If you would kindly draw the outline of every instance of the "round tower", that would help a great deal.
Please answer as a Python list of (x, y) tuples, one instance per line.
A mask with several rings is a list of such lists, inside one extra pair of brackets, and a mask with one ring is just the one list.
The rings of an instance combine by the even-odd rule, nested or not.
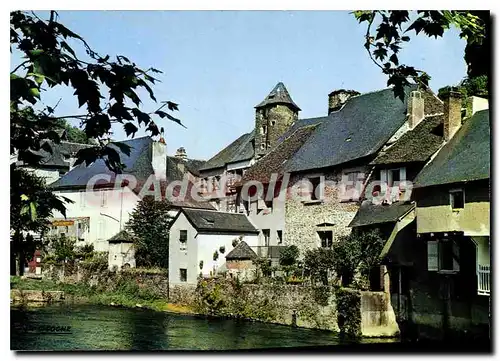
[(256, 106), (254, 137), (255, 141), (254, 149), (256, 158), (261, 157), (276, 145), (279, 139), (298, 118), (298, 113), (300, 109), (293, 101), (283, 83), (279, 82), (264, 100)]

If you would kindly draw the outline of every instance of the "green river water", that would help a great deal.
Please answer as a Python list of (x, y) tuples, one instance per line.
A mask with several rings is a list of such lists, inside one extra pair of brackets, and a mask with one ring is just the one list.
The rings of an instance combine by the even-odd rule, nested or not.
[[(152, 310), (119, 308), (108, 306), (59, 304), (35, 308), (11, 308), (11, 350), (54, 350), (59, 351), (82, 350), (138, 350), (142, 351), (159, 350), (241, 350), (286, 347), (328, 346), (341, 344), (335, 333), (256, 322), (210, 318), (158, 312)], [(365, 340), (364, 342), (378, 342), (375, 340)]]

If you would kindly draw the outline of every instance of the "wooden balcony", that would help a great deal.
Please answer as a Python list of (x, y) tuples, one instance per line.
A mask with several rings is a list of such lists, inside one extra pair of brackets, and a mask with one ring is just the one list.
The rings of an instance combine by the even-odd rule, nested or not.
[(478, 276), (478, 295), (485, 295), (489, 296), (490, 294), (490, 266), (488, 265), (489, 266), (478, 265), (477, 278)]

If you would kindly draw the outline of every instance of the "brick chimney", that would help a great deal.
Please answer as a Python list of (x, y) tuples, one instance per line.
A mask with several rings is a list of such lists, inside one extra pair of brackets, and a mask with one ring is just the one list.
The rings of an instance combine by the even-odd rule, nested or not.
[(450, 88), (446, 94), (443, 94), (444, 100), (444, 133), (445, 141), (449, 141), (459, 129), (461, 125), (461, 120), (462, 94), (455, 88)]
[(332, 91), (328, 96), (328, 115), (332, 113), (333, 111), (337, 111), (341, 109), (343, 105), (347, 102), (347, 100), (353, 96), (359, 95), (360, 93), (356, 91), (352, 90), (348, 90), (340, 89), (338, 90)]
[(424, 99), (420, 91), (411, 91), (408, 101), (408, 125), (410, 130), (415, 128), (424, 118)]

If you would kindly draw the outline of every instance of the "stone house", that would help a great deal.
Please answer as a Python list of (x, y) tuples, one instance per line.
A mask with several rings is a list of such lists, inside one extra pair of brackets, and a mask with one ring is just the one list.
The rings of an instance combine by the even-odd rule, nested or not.
[(246, 215), (242, 214), (210, 210), (182, 208), (172, 222), (169, 233), (169, 283), (173, 285), (178, 284), (196, 284), (199, 276), (206, 277), (226, 270), (226, 265), (224, 259), (224, 253), (232, 251), (235, 241), (245, 242), (251, 247), (258, 247), (258, 231)]
[(255, 251), (244, 241), (242, 241), (237, 244), (235, 248), (228, 253), (225, 257), (226, 261), (226, 268), (230, 277), (238, 278), (240, 281), (247, 280), (251, 280), (255, 277), (256, 265), (252, 262), (258, 257)]
[[(157, 142), (146, 136), (121, 142), (131, 147), (130, 156), (116, 148), (125, 167), (123, 174), (118, 175), (108, 169), (103, 159), (99, 159), (90, 165), (81, 164), (50, 185), (54, 192), (73, 201), (73, 204), (66, 204), (66, 217), (56, 214), (53, 220), (52, 233), (65, 233), (69, 235), (77, 235), (77, 245), (93, 244), (96, 251), (108, 251), (108, 239), (119, 233), (128, 221), (130, 214), (143, 196), (156, 194), (151, 189), (157, 190), (164, 199), (165, 193), (177, 194), (179, 186), (184, 177), (188, 177), (188, 188), (196, 182), (198, 175), (198, 169), (204, 161), (187, 159), (182, 151), (175, 156), (167, 156), (165, 142)], [(171, 202), (173, 207), (172, 216), (176, 214), (175, 205), (211, 207), (205, 204), (194, 202), (187, 197), (180, 201), (175, 200)]]
[(234, 212), (243, 211), (237, 200), (237, 191), (235, 187), (236, 182), (240, 179), (248, 168), (280, 142), (282, 136), (297, 120), (300, 109), (294, 102), (284, 84), (279, 82), (261, 103), (255, 106), (255, 125), (252, 131), (241, 136), (206, 162), (200, 169), (203, 180), (200, 188), (203, 194), (210, 197), (214, 206), (220, 210)]
[[(256, 219), (260, 209), (270, 208), (279, 210), (271, 223), (282, 227), (276, 244), (285, 245), (296, 244), (301, 251), (317, 247), (329, 247), (338, 236), (350, 232), (349, 223), (357, 212), (359, 195), (363, 189), (365, 181), (373, 170), (372, 162), (380, 151), (394, 142), (410, 128), (409, 122), (414, 112), (408, 100), (415, 87), (407, 89), (405, 102), (395, 99), (391, 88), (364, 94), (351, 91), (341, 90), (330, 93), (328, 107), (330, 113), (323, 117), (297, 120), (282, 136), (279, 143), (253, 165), (244, 176), (241, 188), (244, 193), (250, 189), (247, 185), (254, 180), (264, 183), (264, 192), (259, 192), (261, 197), (253, 197), (247, 205), (252, 220)], [(436, 113), (443, 104), (429, 89), (415, 94), (427, 100), (423, 110), (426, 115)], [(266, 194), (270, 187), (273, 200), (262, 199), (262, 194)], [(280, 192), (285, 192), (284, 196), (279, 197)]]

